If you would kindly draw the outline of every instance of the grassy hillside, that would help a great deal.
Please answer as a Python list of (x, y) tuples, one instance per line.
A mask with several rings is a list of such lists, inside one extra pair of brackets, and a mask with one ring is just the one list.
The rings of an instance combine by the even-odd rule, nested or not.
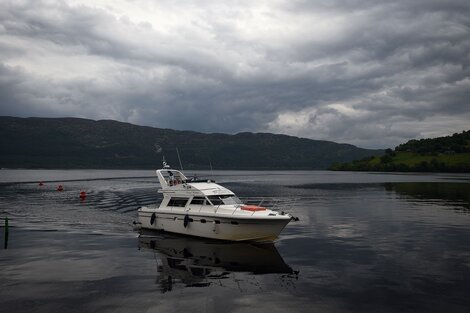
[(169, 163), (175, 167), (179, 164), (175, 147), (179, 149), (185, 169), (208, 169), (210, 161), (215, 169), (325, 169), (334, 162), (345, 162), (379, 153), (379, 150), (371, 150), (358, 148), (352, 145), (265, 133), (241, 133), (233, 135), (223, 134), (206, 134), (188, 131), (179, 131), (134, 125), (110, 120), (97, 121), (73, 118), (24, 118), (0, 117), (0, 167), (7, 168), (160, 168), (163, 154)]
[(411, 140), (404, 144), (399, 145), (393, 150), (389, 149), (385, 150), (385, 154), (381, 156), (373, 156), (354, 161), (347, 163), (337, 163), (332, 165), (329, 169), (336, 170), (367, 171), (401, 171), (434, 172), (470, 172), (470, 131), (465, 131), (459, 134), (431, 139)]

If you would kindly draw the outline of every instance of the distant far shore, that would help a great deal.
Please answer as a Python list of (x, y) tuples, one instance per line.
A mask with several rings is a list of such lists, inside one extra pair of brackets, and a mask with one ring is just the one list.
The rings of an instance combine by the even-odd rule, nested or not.
[(339, 163), (334, 164), (328, 169), (335, 171), (354, 171), (377, 172), (417, 172), (421, 173), (425, 172), (434, 173), (470, 173), (470, 153), (436, 154), (421, 154), (410, 152), (389, 152), (382, 156), (370, 157), (355, 161), (341, 164)]

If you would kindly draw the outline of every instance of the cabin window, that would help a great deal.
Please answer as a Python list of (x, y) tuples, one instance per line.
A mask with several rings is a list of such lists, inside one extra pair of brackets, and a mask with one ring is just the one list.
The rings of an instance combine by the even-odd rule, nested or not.
[(172, 197), (169, 201), (167, 206), (172, 207), (185, 207), (189, 199), (187, 198)]
[(220, 198), (222, 199), (223, 203), (228, 205), (231, 204), (242, 204), (241, 200), (237, 197), (234, 195), (221, 195)]
[(191, 204), (196, 205), (204, 205), (205, 203), (205, 197), (193, 197), (193, 200), (192, 198)]
[(213, 204), (211, 205), (218, 206), (223, 204), (223, 202), (220, 198), (219, 196), (210, 196), (208, 197), (209, 201)]
[(210, 196), (208, 197), (210, 201), (214, 206), (223, 205), (223, 204), (228, 205), (242, 204), (241, 200), (237, 197), (234, 195), (220, 195), (216, 196)]

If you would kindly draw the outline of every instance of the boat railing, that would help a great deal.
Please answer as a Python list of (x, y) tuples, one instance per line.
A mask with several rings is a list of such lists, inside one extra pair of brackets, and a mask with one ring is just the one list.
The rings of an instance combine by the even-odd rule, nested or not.
[[(245, 205), (249, 205), (264, 206), (264, 207), (274, 211), (278, 211), (282, 208), (284, 212), (288, 213), (292, 212), (297, 202), (298, 198), (288, 199), (259, 197), (252, 197), (248, 198), (243, 198), (242, 200), (244, 204), (235, 204), (231, 215), (234, 215), (238, 209)], [(220, 208), (222, 204), (218, 204), (220, 205), (214, 206), (215, 210), (214, 213), (217, 213)], [(253, 211), (252, 215), (257, 211)], [(202, 207), (198, 210), (201, 211)]]
[(280, 199), (279, 199), (275, 200), (275, 201), (270, 209), (272, 210), (276, 210), (276, 209), (280, 202)]
[[(232, 215), (234, 215), (237, 209), (238, 209), (243, 205), (238, 204), (236, 205), (235, 205), (233, 210), (231, 214)], [(215, 213), (217, 213), (219, 209), (222, 204), (219, 204), (216, 208), (214, 212)]]
[(234, 214), (238, 208), (239, 209), (242, 205), (240, 204), (236, 204), (233, 210), (231, 215), (235, 215)]
[(219, 204), (216, 209), (215, 212), (216, 214), (219, 208), (220, 208), (220, 204)]
[(248, 197), (246, 198), (242, 198), (242, 200), (245, 204), (250, 205), (254, 205), (259, 206), (263, 205), (265, 207), (269, 208), (273, 207), (273, 203), (280, 201), (278, 200), (273, 200), (272, 198), (268, 197)]
[(249, 205), (253, 205), (262, 206), (274, 211), (278, 211), (281, 210), (287, 213), (289, 213), (293, 211), (296, 204), (300, 198), (296, 197), (291, 198), (275, 197), (245, 197), (241, 199), (245, 203)]

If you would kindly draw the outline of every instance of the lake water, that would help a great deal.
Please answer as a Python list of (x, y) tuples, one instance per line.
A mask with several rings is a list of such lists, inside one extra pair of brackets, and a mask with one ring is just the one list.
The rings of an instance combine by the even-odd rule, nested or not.
[[(300, 220), (289, 224), (274, 244), (229, 243), (158, 233), (139, 234), (133, 228), (137, 207), (160, 201), (154, 171), (56, 170), (0, 170), (0, 186), (1, 249), (4, 244), (3, 218), (8, 216), (10, 225), (7, 249), (0, 250), (0, 312), (316, 312), (470, 312), (470, 175), (444, 174), (394, 174), (309, 171), (290, 172), (218, 171), (211, 173), (197, 172), (198, 176), (212, 178), (232, 190), (247, 202), (271, 206), (297, 215)], [(80, 191), (87, 191), (87, 197), (83, 202), (79, 197)], [(64, 192), (55, 191), (58, 184), (64, 185)]]

